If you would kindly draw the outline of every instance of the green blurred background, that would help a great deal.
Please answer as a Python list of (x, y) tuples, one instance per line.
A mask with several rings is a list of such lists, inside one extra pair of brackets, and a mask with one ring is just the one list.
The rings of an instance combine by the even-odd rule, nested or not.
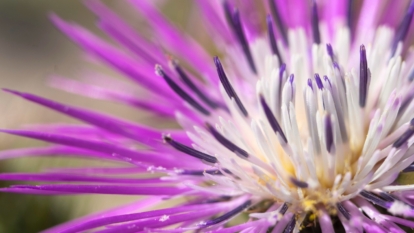
[[(0, 86), (17, 90), (30, 92), (70, 104), (84, 106), (122, 116), (135, 121), (151, 124), (152, 115), (104, 101), (94, 100), (66, 93), (47, 87), (46, 81), (51, 74), (59, 74), (68, 77), (75, 77), (84, 71), (87, 67), (81, 50), (56, 29), (49, 21), (48, 14), (54, 12), (65, 19), (75, 21), (95, 31), (95, 18), (79, 0), (0, 0)], [(93, 195), (65, 196), (58, 197), (52, 196), (35, 196), (15, 194), (0, 193), (0, 233), (38, 232), (42, 230), (73, 218), (133, 201), (136, 197)], [(0, 93), (0, 103), (1, 115), (0, 128), (15, 128), (30, 124), (50, 122), (76, 122), (74, 120), (5, 93)], [(35, 158), (27, 158), (4, 161), (0, 161), (0, 172), (35, 172), (49, 167), (102, 165), (102, 162), (69, 159)], [(172, 20), (185, 29), (191, 28), (194, 22), (188, 20), (191, 0), (177, 0), (169, 2), (159, 1), (160, 7)], [(136, 17), (136, 13), (125, 1), (111, 0), (103, 0), (110, 6), (128, 18), (134, 18), (131, 24), (139, 30), (145, 26), (143, 21)], [(1, 134), (0, 139), (0, 149), (42, 145), (42, 143)], [(9, 182), (0, 182), (0, 186), (4, 187), (13, 183)], [(102, 69), (114, 76), (119, 75), (108, 70)]]

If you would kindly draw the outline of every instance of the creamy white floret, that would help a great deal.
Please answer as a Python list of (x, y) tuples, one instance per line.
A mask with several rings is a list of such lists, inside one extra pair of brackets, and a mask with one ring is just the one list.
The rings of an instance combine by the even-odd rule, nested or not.
[[(407, 111), (402, 115), (397, 115), (407, 89), (406, 77), (413, 68), (412, 64), (406, 65), (399, 55), (401, 48), (390, 60), (393, 31), (386, 27), (379, 27), (373, 40), (369, 41), (359, 38), (365, 44), (370, 77), (366, 105), (362, 108), (359, 103), (360, 76), (359, 71), (359, 47), (351, 48), (349, 29), (340, 26), (335, 34), (332, 46), (334, 53), (333, 58), (327, 53), (326, 44), (311, 45), (303, 29), (289, 30), (289, 49), (281, 50), (281, 57), (287, 62), (285, 70), (281, 72), (281, 63), (276, 56), (271, 54), (271, 50), (265, 38), (259, 38), (250, 43), (254, 60), (257, 65), (257, 76), (252, 72), (239, 49), (233, 46), (227, 50), (226, 73), (249, 114), (246, 119), (234, 99), (229, 98), (222, 85), (220, 89), (230, 113), (218, 111), (208, 121), (215, 125), (217, 131), (250, 155), (242, 160), (240, 155), (231, 152), (204, 129), (188, 123), (183, 115), (178, 116), (179, 122), (186, 122), (182, 126), (188, 130), (188, 136), (193, 140), (195, 148), (217, 157), (220, 168), (227, 168), (232, 174), (223, 172), (224, 176), (205, 175), (206, 179), (215, 183), (210, 192), (217, 192), (219, 187), (229, 190), (235, 189), (263, 198), (271, 198), (281, 202), (291, 203), (292, 207), (308, 211), (322, 203), (329, 209), (335, 208), (336, 203), (355, 197), (361, 190), (398, 190), (397, 186), (388, 186), (395, 180), (398, 173), (414, 160), (410, 152), (411, 142), (398, 148), (393, 148), (392, 144), (408, 127), (408, 114), (414, 105), (410, 104)], [(273, 131), (260, 104), (259, 96), (263, 96), (281, 127), (288, 142), (284, 142), (281, 135)], [(326, 121), (330, 121), (333, 144), (327, 149)], [(319, 75), (323, 88), (319, 88), (314, 76), (315, 72)], [(313, 48), (309, 55), (308, 47)]]

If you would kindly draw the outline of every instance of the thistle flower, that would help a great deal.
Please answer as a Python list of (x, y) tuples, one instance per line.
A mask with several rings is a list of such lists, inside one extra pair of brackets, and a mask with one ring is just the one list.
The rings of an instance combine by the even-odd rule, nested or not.
[[(120, 46), (115, 46), (78, 25), (64, 21), (53, 14), (51, 17), (56, 26), (88, 53), (131, 79), (144, 88), (145, 95), (136, 98), (131, 87), (115, 83), (102, 88), (103, 79), (89, 78), (83, 82), (60, 78), (54, 78), (52, 84), (66, 90), (144, 109), (179, 123), (183, 129), (155, 129), (83, 108), (66, 105), (34, 95), (10, 90), (6, 91), (85, 122), (90, 125), (51, 125), (29, 130), (1, 130), (6, 133), (51, 142), (52, 146), (4, 151), (0, 154), (2, 159), (25, 156), (72, 155), (122, 162), (123, 166), (114, 168), (61, 169), (37, 174), (13, 173), (0, 175), (1, 179), (60, 183), (56, 184), (14, 185), (1, 191), (31, 194), (75, 194), (86, 193), (144, 195), (148, 197), (130, 205), (80, 219), (56, 227), (46, 232), (77, 232), (91, 230), (99, 232), (309, 232), (405, 232), (414, 226), (414, 221), (407, 219), (414, 216), (414, 185), (397, 183), (399, 173), (414, 171), (414, 136), (413, 101), (414, 53), (409, 49), (407, 40), (413, 35), (409, 30), (414, 10), (414, 3), (406, 1), (363, 1), (358, 15), (352, 0), (318, 1), (289, 0), (240, 1), (237, 9), (232, 1), (197, 1), (204, 22), (221, 56), (212, 58), (197, 42), (179, 31), (162, 16), (150, 1), (128, 0), (149, 21), (156, 39), (151, 40), (141, 35), (99, 1), (86, 1), (87, 6), (99, 17), (98, 26)], [(146, 211), (141, 210), (171, 200), (181, 199), (175, 207)], [(229, 220), (243, 214), (248, 215), (248, 221), (228, 225)]]

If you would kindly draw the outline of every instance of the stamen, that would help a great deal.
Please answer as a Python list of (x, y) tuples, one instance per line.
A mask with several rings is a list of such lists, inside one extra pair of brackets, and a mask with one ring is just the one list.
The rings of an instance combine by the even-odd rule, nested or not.
[(392, 52), (392, 56), (394, 56), (395, 53), (399, 42), (403, 42), (407, 36), (408, 30), (410, 26), (414, 12), (414, 0), (412, 0), (407, 11), (407, 12), (404, 17), (396, 32), (393, 42)]
[(286, 45), (288, 45), (287, 32), (285, 25), (282, 21), (280, 14), (276, 5), (275, 0), (269, 0), (270, 9), (271, 11), (276, 24), (282, 37), (283, 43)]
[(335, 61), (333, 63), (334, 68), (335, 68), (339, 71), (340, 71), (340, 67), (338, 63)]
[(214, 127), (207, 123), (206, 122), (206, 127), (215, 138), (218, 142), (220, 142), (223, 146), (237, 154), (237, 155), (242, 156), (245, 158), (249, 158), (249, 154), (244, 150), (239, 147), (219, 133)]
[(178, 85), (165, 73), (160, 65), (156, 65), (155, 67), (155, 71), (157, 75), (162, 77), (167, 83), (173, 91), (179, 95), (182, 99), (188, 103), (197, 110), (205, 115), (210, 115), (210, 112), (207, 110), (196, 101), (188, 94)]
[(325, 127), (324, 126), (325, 130), (326, 146), (327, 151), (332, 154), (332, 153), (334, 150), (334, 144), (333, 131), (332, 126), (331, 117), (328, 113), (328, 115), (326, 115), (324, 123)]
[(225, 0), (223, 2), (223, 7), (226, 19), (226, 21), (230, 24), (231, 30), (235, 30), (233, 29), (232, 14), (233, 8), (229, 2)]
[(177, 150), (194, 157), (205, 161), (212, 164), (218, 163), (216, 158), (212, 156), (194, 149), (184, 145), (174, 140), (169, 136), (168, 135), (164, 135), (162, 139), (174, 148), (177, 149)]
[[(282, 100), (285, 104), (289, 102), (295, 103), (295, 99), (296, 93), (295, 95), (296, 90), (294, 81), (295, 79), (294, 74), (291, 74), (288, 79), (288, 82), (290, 83), (285, 83), (282, 93)], [(290, 91), (287, 91), (289, 90), (284, 88), (290, 88)]]
[(352, 12), (353, 2), (355, 1), (351, 0), (348, 0), (347, 3), (347, 25), (349, 29), (349, 31), (352, 35), (352, 29), (353, 19), (352, 21), (353, 17)]
[(408, 206), (413, 210), (414, 210), (414, 206), (412, 204), (405, 202), (407, 201), (402, 200), (399, 198), (393, 195), (386, 192), (382, 192), (381, 191), (380, 196), (387, 201), (392, 204), (396, 201)]
[(239, 11), (236, 9), (232, 10), (230, 5), (226, 0), (222, 3), (224, 4), (224, 8), (227, 20), (233, 30), (233, 32), (242, 48), (251, 69), (256, 75), (258, 73), (257, 72), (252, 55), (250, 49), (248, 42), (245, 35), (240, 17)]
[(312, 24), (312, 28), (313, 40), (315, 44), (320, 44), (321, 42), (319, 26), (319, 20), (317, 7), (316, 0), (313, 0), (312, 9), (312, 14), (311, 18)]
[[(342, 139), (345, 143), (348, 139), (347, 131), (341, 109), (336, 107), (337, 113), (337, 118), (339, 126), (339, 130), (341, 134), (342, 138)], [(332, 84), (329, 78), (325, 75), (324, 78), (325, 81), (329, 84), (331, 92), (333, 92), (332, 85)], [(334, 97), (334, 93), (330, 93), (333, 95)], [(338, 101), (334, 100), (334, 101), (339, 102), (339, 99)], [(335, 106), (337, 106), (340, 104), (338, 103), (339, 104)]]
[(329, 86), (332, 88), (332, 84), (329, 78), (325, 75), (324, 75), (323, 79), (324, 77), (324, 81), (328, 82)]
[(295, 217), (294, 215), (291, 219), (283, 232), (284, 233), (292, 233), (295, 227), (296, 221)]
[(333, 62), (335, 61), (333, 49), (331, 45), (332, 44), (326, 44), (326, 46), (327, 52), (330, 57), (332, 62)]
[(221, 197), (210, 199), (209, 199), (199, 202), (205, 204), (209, 204), (221, 202), (228, 201), (232, 199), (232, 197), (230, 196), (219, 196)]
[(316, 83), (319, 89), (322, 90), (324, 87), (320, 77), (319, 74), (316, 73), (314, 76)]
[(226, 75), (223, 68), (221, 63), (218, 57), (214, 57), (214, 60), (219, 78), (226, 92), (230, 98), (234, 98), (235, 101), (239, 108), (243, 114), (243, 115), (247, 117), (248, 115), (248, 113), (238, 96), (236, 92), (235, 92)]
[(393, 147), (397, 148), (397, 149), (407, 142), (410, 137), (414, 134), (414, 117), (410, 122), (409, 128), (394, 142)]
[(383, 208), (388, 209), (390, 207), (390, 203), (383, 200), (371, 193), (367, 191), (364, 190), (360, 192), (360, 195), (370, 202)]
[(204, 174), (205, 173), (213, 175), (222, 175), (224, 174), (220, 171), (216, 169), (212, 170), (197, 170), (199, 171), (191, 170), (185, 170), (178, 173), (178, 174), (183, 175), (188, 175), (199, 176), (203, 176)]
[(292, 83), (294, 82), (294, 74), (291, 74), (289, 77), (289, 82)]
[(202, 92), (194, 83), (188, 76), (178, 63), (176, 60), (171, 60), (170, 63), (181, 79), (202, 101), (210, 107), (214, 109), (218, 108), (219, 106), (218, 104), (213, 101)]
[(307, 84), (313, 91), (313, 86), (312, 81), (309, 77)]
[(243, 211), (252, 205), (252, 201), (250, 199), (239, 206), (232, 210), (226, 213), (221, 216), (211, 220), (206, 221), (203, 225), (207, 227), (208, 226), (214, 225), (222, 222), (229, 219)]
[(284, 143), (287, 143), (287, 139), (280, 125), (275, 117), (272, 112), (270, 108), (267, 104), (263, 96), (261, 94), (260, 97), (260, 102), (263, 108), (268, 121), (272, 128), (275, 133), (279, 134), (282, 139), (283, 139)]
[(350, 216), (351, 217), (349, 212), (345, 209), (341, 203), (338, 203), (336, 204), (337, 208), (342, 215), (348, 220), (350, 220)]
[(293, 177), (290, 178), (290, 179), (292, 183), (296, 186), (300, 188), (308, 188), (309, 185), (307, 185), (309, 184), (303, 181), (301, 181)]
[(360, 107), (364, 108), (366, 104), (366, 101), (368, 89), (368, 75), (369, 75), (366, 53), (365, 47), (366, 46), (362, 45), (360, 47), (360, 74), (359, 93), (359, 103)]
[(382, 198), (389, 202), (393, 202), (397, 199), (396, 198), (389, 194), (385, 192), (381, 192), (380, 195)]
[(278, 93), (279, 93), (278, 99), (278, 103), (279, 109), (280, 107), (282, 95), (283, 86), (284, 82), (284, 77), (283, 75), (286, 70), (286, 64), (284, 63), (280, 66), (279, 71), (279, 89)]
[(279, 212), (280, 214), (284, 215), (288, 209), (288, 206), (285, 202)]
[(283, 78), (283, 74), (286, 70), (286, 64), (284, 63), (280, 66), (279, 73), (279, 78), (282, 82)]
[[(410, 91), (411, 92), (407, 93), (401, 104), (399, 110), (398, 108), (398, 113), (399, 115), (403, 113), (409, 105), (413, 99), (414, 97), (414, 92)], [(413, 75), (413, 79), (414, 77), (414, 72), (412, 73)]]
[(405, 173), (410, 172), (414, 172), (414, 164), (410, 164), (409, 166), (405, 168), (402, 172)]
[(277, 56), (278, 59), (280, 64), (284, 63), (283, 62), (278, 48), (277, 45), (274, 33), (272, 19), (270, 15), (268, 15), (267, 18), (267, 24), (269, 40), (272, 50), (273, 54)]

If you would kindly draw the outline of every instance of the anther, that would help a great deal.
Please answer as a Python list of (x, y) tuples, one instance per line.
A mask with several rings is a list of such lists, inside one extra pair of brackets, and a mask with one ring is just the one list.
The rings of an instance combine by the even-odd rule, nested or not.
[(312, 30), (313, 40), (315, 44), (320, 44), (321, 42), (319, 26), (319, 19), (318, 14), (317, 5), (315, 0), (313, 0), (312, 7), (311, 20)]
[(214, 57), (214, 60), (219, 78), (225, 90), (229, 97), (234, 99), (239, 108), (243, 114), (243, 115), (247, 117), (248, 115), (248, 113), (237, 94), (233, 88), (225, 73), (221, 63), (218, 57)]
[(277, 45), (274, 32), (273, 27), (272, 19), (270, 15), (268, 15), (267, 18), (267, 22), (268, 34), (269, 40), (273, 54), (277, 56), (278, 59), (280, 64), (284, 63), (283, 62), (278, 48)]
[(270, 108), (267, 104), (263, 96), (261, 94), (260, 97), (260, 103), (263, 108), (265, 114), (268, 120), (268, 121), (272, 128), (274, 132), (279, 134), (282, 139), (283, 139), (284, 143), (287, 143), (287, 139), (281, 127), (276, 118), (272, 112)]
[(361, 44), (360, 49), (360, 73), (359, 92), (359, 103), (360, 107), (364, 108), (366, 104), (366, 101), (368, 89), (369, 75), (367, 59), (366, 54), (365, 46)]
[(168, 135), (164, 135), (163, 138), (163, 140), (177, 150), (194, 157), (205, 161), (209, 163), (213, 164), (217, 163), (217, 158), (215, 158), (215, 157), (199, 151), (192, 148), (184, 145), (174, 140), (169, 136)]
[(283, 23), (277, 6), (275, 0), (269, 0), (269, 6), (276, 24), (282, 37), (283, 42), (285, 45), (289, 45), (288, 44), (287, 30), (285, 24)]
[(188, 103), (197, 110), (205, 115), (210, 115), (210, 112), (202, 106), (187, 93), (178, 85), (165, 73), (160, 65), (156, 65), (155, 67), (155, 71), (158, 76), (162, 77), (174, 92), (182, 98), (182, 99)]
[(414, 133), (414, 117), (410, 122), (409, 128), (393, 143), (393, 147), (397, 148), (397, 149), (407, 142), (413, 135)]
[(219, 107), (219, 105), (213, 101), (202, 92), (194, 83), (189, 77), (176, 60), (170, 60), (170, 63), (173, 68), (177, 73), (186, 86), (190, 88), (200, 99), (201, 100), (210, 107), (214, 109)]
[(239, 11), (237, 9), (233, 9), (227, 1), (224, 1), (224, 8), (227, 20), (231, 27), (233, 31), (233, 32), (242, 48), (243, 51), (245, 55), (249, 65), (252, 71), (257, 75), (257, 71), (254, 62), (253, 57), (251, 53), (249, 45), (245, 35), (240, 17)]

